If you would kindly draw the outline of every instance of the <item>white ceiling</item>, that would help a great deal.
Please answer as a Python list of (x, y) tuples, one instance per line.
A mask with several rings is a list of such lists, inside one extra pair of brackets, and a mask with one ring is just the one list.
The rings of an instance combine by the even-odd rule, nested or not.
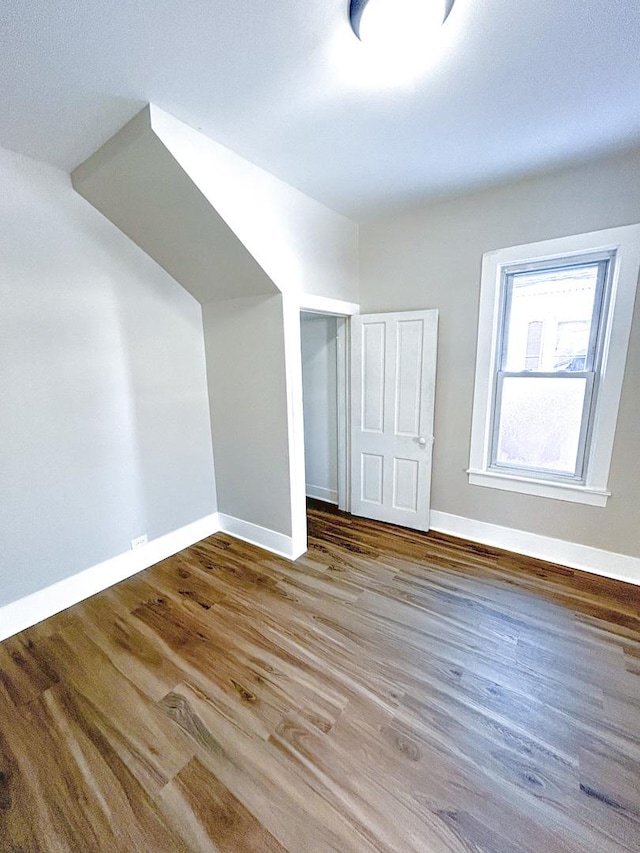
[(3, 0), (0, 16), (0, 145), (71, 170), (84, 160), (149, 100), (336, 210), (358, 219), (381, 213), (384, 208), (447, 195), (640, 144), (640, 0), (457, 0), (429, 66), (412, 84), (386, 87), (365, 72), (361, 47), (349, 30), (345, 0), (32, 0)]

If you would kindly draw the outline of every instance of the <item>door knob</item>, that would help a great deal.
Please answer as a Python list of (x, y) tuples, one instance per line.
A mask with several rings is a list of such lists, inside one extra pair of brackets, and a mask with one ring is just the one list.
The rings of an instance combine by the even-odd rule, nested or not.
[(419, 445), (422, 446), (426, 446), (427, 442), (426, 438), (424, 437), (419, 437), (418, 440)]

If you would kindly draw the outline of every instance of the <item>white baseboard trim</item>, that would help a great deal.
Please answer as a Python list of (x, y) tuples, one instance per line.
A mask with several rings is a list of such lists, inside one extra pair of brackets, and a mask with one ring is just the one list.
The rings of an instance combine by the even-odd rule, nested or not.
[(294, 561), (306, 551), (306, 543), (296, 543), (293, 538), (225, 514), (217, 512), (149, 542), (141, 548), (123, 553), (62, 580), (16, 601), (0, 607), (0, 642), (88, 598), (214, 534), (223, 531), (234, 537)]
[(16, 601), (0, 607), (0, 641), (5, 639), (46, 619), (97, 593), (102, 591), (219, 531), (220, 527), (218, 512), (210, 515), (151, 541), (141, 548), (123, 553), (62, 580)]
[(338, 505), (338, 494), (337, 490), (333, 490), (318, 486), (306, 484), (306, 495), (307, 497)]
[(431, 529), (439, 532), (551, 562), (614, 579), (640, 585), (640, 558), (624, 555), (566, 541), (462, 517), (443, 512), (431, 510)]
[(288, 559), (295, 560), (307, 549), (297, 548), (292, 537), (247, 521), (230, 516), (223, 513), (218, 513), (220, 530), (236, 538)]

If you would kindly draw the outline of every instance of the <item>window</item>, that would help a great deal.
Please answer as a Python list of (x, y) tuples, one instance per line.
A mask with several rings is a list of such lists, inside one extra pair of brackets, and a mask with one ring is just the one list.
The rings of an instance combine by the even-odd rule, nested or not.
[(609, 495), (607, 484), (640, 261), (640, 225), (614, 229), (502, 250), (484, 255), (469, 483), (605, 507)]

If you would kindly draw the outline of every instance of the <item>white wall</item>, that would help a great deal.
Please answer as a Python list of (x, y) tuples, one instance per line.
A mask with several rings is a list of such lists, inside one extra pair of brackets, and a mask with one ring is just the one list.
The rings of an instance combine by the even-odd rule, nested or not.
[(283, 302), (282, 295), (211, 302), (203, 308), (218, 499), (218, 508), (221, 513), (288, 537), (292, 536), (292, 505), (287, 392), (285, 369), (285, 348)]
[(305, 293), (356, 303), (358, 299), (358, 227), (354, 222), (340, 215), (151, 104), (150, 113), (152, 128), (201, 191), (283, 294), (292, 295)]
[(150, 540), (211, 514), (216, 508), (201, 310), (197, 302), (135, 245), (74, 192), (67, 174), (5, 151), (0, 151), (0, 405), (0, 606), (128, 550), (131, 538), (147, 533)]
[(337, 346), (337, 317), (314, 314), (301, 314), (302, 367), (303, 382), (306, 491), (308, 496), (338, 504)]
[(505, 247), (640, 222), (640, 150), (622, 156), (504, 186), (462, 198), (416, 209), (361, 226), (361, 308), (363, 312), (407, 310), (436, 307), (440, 309), (440, 329), (432, 501), (434, 510), (637, 557), (640, 553), (640, 454), (638, 438), (640, 415), (640, 303), (637, 299), (609, 484), (612, 496), (604, 509), (468, 485), (467, 477), (475, 365), (481, 261), (483, 253)]

